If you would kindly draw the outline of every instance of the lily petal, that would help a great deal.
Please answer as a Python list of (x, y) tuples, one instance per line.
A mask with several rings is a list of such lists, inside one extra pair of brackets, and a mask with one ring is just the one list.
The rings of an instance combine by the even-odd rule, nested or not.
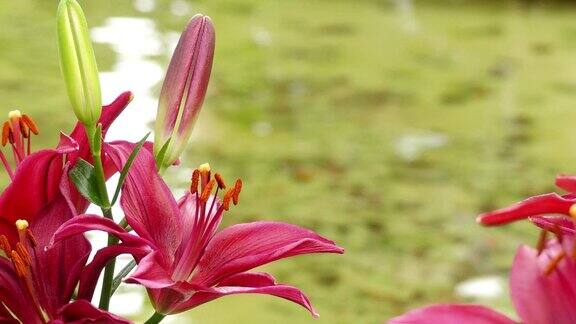
[[(125, 213), (127, 221), (138, 235), (154, 243), (165, 259), (166, 264), (171, 264), (182, 238), (182, 229), (180, 225), (180, 214), (177, 203), (168, 187), (158, 173), (154, 158), (148, 150), (140, 150), (133, 162), (122, 188), (121, 205)], [(134, 144), (127, 142), (115, 142), (108, 145), (108, 151), (117, 168), (121, 169), (134, 148)]]
[(477, 218), (477, 222), (483, 225), (489, 226), (500, 225), (527, 218), (531, 216), (537, 216), (547, 214), (552, 214), (556, 213), (568, 215), (570, 208), (576, 201), (576, 196), (572, 195), (567, 195), (561, 196), (555, 193), (547, 194), (531, 197), (523, 201), (505, 208), (482, 214)]
[(0, 196), (0, 217), (12, 223), (19, 219), (25, 219), (33, 223), (41, 209), (50, 203), (58, 196), (60, 180), (62, 176), (63, 158), (63, 153), (56, 149), (47, 149), (32, 154), (22, 161), (15, 173), (14, 179), (2, 193)]
[(37, 260), (36, 269), (42, 272), (42, 282), (45, 287), (44, 305), (52, 304), (52, 310), (56, 310), (70, 300), (79, 278), (82, 270), (89, 256), (91, 250), (91, 246), (87, 239), (81, 235), (72, 236), (67, 240), (51, 246), (47, 249), (43, 248), (49, 245), (52, 235), (64, 222), (72, 218), (74, 215), (65, 199), (61, 196), (40, 212), (43, 217), (37, 217), (37, 220), (31, 224), (30, 229), (34, 236), (38, 245)]
[(539, 256), (536, 250), (525, 246), (520, 247), (515, 257), (510, 277), (510, 286), (511, 298), (519, 316), (524, 322), (533, 324), (546, 323), (567, 324), (576, 322), (576, 310), (574, 306), (576, 302), (576, 283), (572, 280), (576, 275), (576, 264), (572, 258), (563, 258), (553, 272), (548, 275), (544, 275), (544, 268), (554, 256), (552, 252), (561, 252), (561, 248), (557, 242), (555, 247), (549, 247)]
[(17, 316), (19, 320), (15, 323), (39, 323), (42, 321), (35, 312), (29, 310), (28, 305), (30, 298), (29, 296), (25, 295), (21, 288), (19, 281), (11, 263), (6, 259), (0, 256), (0, 305), (6, 305), (2, 308), (8, 307), (9, 311), (8, 318), (13, 320), (13, 315)]
[(59, 312), (61, 318), (64, 323), (75, 323), (79, 324), (86, 323), (121, 324), (129, 324), (132, 322), (115, 315), (97, 308), (85, 300), (78, 300), (63, 307)]
[[(503, 315), (483, 306), (477, 305), (451, 304), (438, 304), (414, 310), (388, 321), (389, 324), (428, 324), (432, 323), (453, 324), (514, 324), (516, 322)], [(526, 322), (532, 324), (536, 322)]]
[(530, 221), (539, 227), (547, 230), (558, 235), (576, 235), (576, 230), (574, 222), (569, 218), (565, 216), (558, 215), (550, 216), (529, 217), (529, 221)]
[[(236, 294), (266, 294), (286, 299), (300, 305), (308, 310), (314, 317), (318, 317), (318, 313), (314, 309), (306, 295), (296, 287), (277, 283), (274, 277), (266, 273), (240, 273), (229, 277), (222, 281), (217, 287), (207, 288), (194, 294), (188, 301), (181, 303), (175, 303), (168, 312), (171, 314), (179, 313), (213, 300), (224, 296)], [(157, 294), (162, 292), (152, 292)]]
[(100, 273), (111, 259), (123, 254), (129, 254), (133, 256), (137, 262), (143, 257), (150, 252), (149, 248), (142, 246), (130, 246), (124, 243), (116, 245), (110, 246), (100, 249), (96, 254), (90, 264), (87, 265), (82, 273), (78, 293), (78, 299), (92, 300), (94, 292)]
[(556, 177), (556, 178), (555, 182), (556, 186), (565, 190), (572, 193), (576, 193), (576, 176), (572, 175), (567, 175), (561, 174)]
[(123, 242), (128, 244), (131, 246), (138, 246), (147, 245), (154, 246), (150, 242), (127, 232), (120, 226), (111, 220), (97, 215), (84, 214), (75, 217), (65, 222), (55, 232), (49, 245), (50, 246), (74, 236), (93, 230), (100, 230), (117, 237)]
[(124, 281), (128, 283), (136, 283), (152, 289), (159, 289), (169, 287), (175, 284), (174, 280), (172, 280), (171, 275), (166, 269), (160, 266), (161, 262), (158, 260), (162, 258), (159, 252), (152, 252), (140, 261), (136, 270), (130, 277)]
[(227, 228), (216, 234), (208, 245), (204, 254), (192, 279), (192, 283), (204, 286), (212, 286), (229, 276), (246, 271), (279, 259), (302, 254), (317, 253), (343, 253), (344, 250), (331, 241), (320, 236), (313, 231), (289, 224), (276, 222), (254, 222), (235, 225)]

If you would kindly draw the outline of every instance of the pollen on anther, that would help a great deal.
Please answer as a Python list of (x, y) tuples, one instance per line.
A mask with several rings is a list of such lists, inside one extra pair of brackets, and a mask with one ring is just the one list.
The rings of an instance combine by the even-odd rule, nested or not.
[(10, 257), (14, 265), (17, 274), (21, 277), (26, 277), (27, 275), (27, 269), (25, 264), (21, 257), (17, 252), (13, 250), (10, 254)]
[(21, 257), (24, 262), (25, 265), (28, 266), (31, 264), (32, 260), (30, 255), (22, 243), (18, 242), (16, 245), (16, 251), (20, 257)]
[(196, 193), (198, 190), (199, 181), (200, 177), (200, 173), (198, 169), (195, 169), (192, 174), (190, 190), (191, 193)]
[(227, 190), (224, 196), (222, 206), (225, 211), (228, 211), (230, 207), (230, 203), (232, 199), (232, 197), (235, 191), (234, 188), (231, 188)]
[(6, 236), (4, 235), (0, 235), (0, 249), (4, 252), (7, 257), (9, 257), (11, 253), (11, 246)]
[(569, 214), (571, 217), (576, 219), (576, 204), (574, 204), (570, 207), (569, 212)]
[(2, 133), (2, 146), (5, 146), (7, 143), (10, 137), (10, 130), (11, 132), (10, 126), (8, 122), (6, 122), (3, 124)]
[(233, 194), (232, 196), (234, 205), (237, 205), (239, 202), (239, 197), (242, 187), (242, 183), (241, 179), (237, 179), (235, 184)]
[(216, 181), (213, 179), (211, 180), (210, 180), (204, 188), (200, 197), (200, 200), (204, 202), (206, 202), (208, 199), (214, 186), (216, 185)]
[(39, 130), (36, 124), (32, 118), (25, 114), (23, 115), (22, 116), (22, 120), (28, 127), (30, 131), (36, 135), (40, 134), (39, 133)]
[(226, 187), (223, 177), (218, 173), (215, 173), (214, 177), (218, 184), (218, 187), (221, 189), (225, 189)]

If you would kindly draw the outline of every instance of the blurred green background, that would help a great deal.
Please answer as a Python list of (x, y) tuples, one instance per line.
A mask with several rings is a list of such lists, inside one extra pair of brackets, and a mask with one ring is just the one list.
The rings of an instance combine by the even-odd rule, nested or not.
[[(217, 30), (217, 48), (210, 90), (181, 169), (167, 172), (174, 187), (186, 187), (192, 167), (207, 161), (229, 179), (241, 177), (245, 184), (241, 204), (226, 215), (225, 224), (264, 219), (280, 220), (311, 228), (346, 248), (346, 255), (316, 255), (284, 260), (264, 268), (283, 282), (299, 286), (308, 294), (322, 317), (314, 321), (304, 310), (284, 300), (266, 296), (231, 296), (209, 303), (180, 316), (168, 317), (166, 323), (380, 323), (409, 309), (433, 302), (479, 302), (511, 313), (505, 279), (518, 244), (534, 244), (537, 232), (525, 223), (498, 229), (485, 229), (475, 224), (475, 215), (530, 195), (553, 190), (553, 176), (559, 172), (576, 172), (576, 137), (573, 132), (576, 119), (576, 7), (552, 1), (287, 0), (283, 1), (235, 0), (89, 0), (81, 1), (91, 25), (107, 99), (123, 90), (133, 90), (137, 98), (128, 110), (144, 121), (152, 120), (161, 79), (180, 30), (195, 12), (211, 15)], [(55, 22), (56, 0), (0, 0), (0, 105), (5, 113), (16, 107), (35, 117), (43, 133), (34, 139), (36, 149), (56, 144), (58, 130), (69, 130), (74, 122), (57, 65)], [(485, 295), (486, 283), (474, 287), (472, 293), (454, 289), (463, 282), (488, 276), (496, 278), (502, 291)], [(145, 134), (137, 117), (119, 128), (136, 140)], [(139, 298), (117, 298), (116, 310), (139, 303)], [(131, 318), (141, 321), (153, 312), (147, 306)]]

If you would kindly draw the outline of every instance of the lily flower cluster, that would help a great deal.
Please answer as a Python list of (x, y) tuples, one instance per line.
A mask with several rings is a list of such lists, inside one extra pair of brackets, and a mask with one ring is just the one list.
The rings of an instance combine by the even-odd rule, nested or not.
[[(31, 135), (39, 135), (39, 127), (31, 117), (16, 110), (10, 112), (3, 126), (0, 159), (10, 181), (0, 195), (0, 323), (126, 323), (130, 321), (108, 312), (110, 299), (120, 282), (145, 286), (155, 312), (146, 323), (158, 323), (167, 315), (180, 313), (221, 297), (234, 294), (266, 294), (286, 299), (302, 306), (313, 315), (317, 314), (306, 295), (296, 287), (277, 282), (269, 273), (251, 271), (255, 268), (280, 259), (310, 253), (343, 253), (343, 248), (310, 230), (286, 223), (263, 221), (238, 224), (219, 230), (222, 219), (232, 206), (238, 204), (243, 184), (240, 179), (228, 183), (207, 164), (200, 165), (191, 175), (189, 190), (181, 197), (175, 198), (161, 175), (179, 162), (201, 108), (207, 89), (214, 55), (215, 34), (212, 22), (207, 16), (196, 15), (188, 23), (174, 52), (160, 95), (154, 143), (146, 142), (147, 134), (140, 142), (106, 141), (107, 130), (132, 100), (132, 93), (124, 92), (108, 105), (102, 107), (98, 71), (83, 12), (76, 0), (61, 0), (58, 9), (58, 39), (61, 68), (72, 108), (79, 122), (70, 134), (61, 133), (57, 148), (32, 151)], [(83, 233), (94, 230), (108, 232), (108, 246), (100, 249), (90, 258), (92, 246)], [(130, 254), (135, 260), (120, 271), (115, 271), (115, 258), (122, 254)], [(120, 174), (114, 195), (109, 195), (105, 183), (113, 174)], [(91, 304), (97, 283), (103, 271), (103, 282), (98, 306)], [(111, 208), (118, 201), (125, 218), (116, 223)], [(100, 207), (103, 215), (85, 214), (90, 203)]]
[(556, 178), (556, 186), (569, 192), (562, 195), (551, 193), (531, 197), (508, 207), (482, 214), (477, 218), (477, 222), (485, 226), (498, 226), (521, 220), (528, 220), (540, 229), (540, 236), (535, 248), (524, 245), (520, 246), (513, 261), (509, 281), (510, 296), (520, 322), (481, 305), (459, 304), (437, 304), (414, 310), (390, 320), (390, 324), (411, 323), (443, 323), (452, 324), (461, 323), (484, 324), (515, 323), (538, 324), (565, 324), (576, 323), (576, 282), (572, 279), (576, 277), (576, 176), (561, 175)]

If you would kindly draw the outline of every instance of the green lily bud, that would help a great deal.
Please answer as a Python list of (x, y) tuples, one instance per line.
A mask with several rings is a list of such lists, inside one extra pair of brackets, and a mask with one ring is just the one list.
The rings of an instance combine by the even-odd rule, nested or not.
[(60, 66), (65, 81), (70, 102), (78, 120), (88, 127), (94, 126), (97, 122), (101, 113), (101, 94), (97, 64), (91, 42), (90, 41), (88, 27), (82, 9), (76, 0), (61, 0), (58, 7), (57, 22)]

